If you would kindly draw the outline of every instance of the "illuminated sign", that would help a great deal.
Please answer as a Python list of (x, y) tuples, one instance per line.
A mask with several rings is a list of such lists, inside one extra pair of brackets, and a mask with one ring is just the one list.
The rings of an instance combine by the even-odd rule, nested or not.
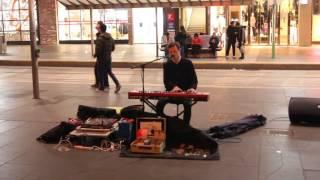
[(167, 18), (169, 23), (170, 22), (174, 22), (175, 20), (175, 14), (173, 13), (168, 13)]

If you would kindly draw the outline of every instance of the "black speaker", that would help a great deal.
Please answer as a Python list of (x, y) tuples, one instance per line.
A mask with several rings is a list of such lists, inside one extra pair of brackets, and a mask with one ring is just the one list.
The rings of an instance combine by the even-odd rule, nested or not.
[(290, 99), (288, 112), (289, 110), (289, 116), (291, 123), (296, 124), (301, 124), (305, 123), (318, 124), (320, 125), (320, 98), (310, 98), (298, 97), (294, 97)]

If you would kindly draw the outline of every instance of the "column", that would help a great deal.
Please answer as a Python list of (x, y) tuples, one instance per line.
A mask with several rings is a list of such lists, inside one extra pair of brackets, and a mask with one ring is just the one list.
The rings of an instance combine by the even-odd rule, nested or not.
[(43, 45), (55, 45), (58, 43), (57, 34), (57, 4), (56, 0), (40, 0), (38, 1), (39, 15), (39, 22), (40, 40), (40, 44)]
[(311, 46), (312, 42), (312, 0), (306, 0), (309, 2), (306, 4), (301, 4), (299, 5), (298, 16), (298, 34), (299, 46)]
[(133, 19), (132, 12), (132, 8), (129, 8), (128, 11), (128, 43), (129, 45), (133, 45), (134, 40), (133, 36), (134, 38), (133, 33), (134, 33), (133, 30)]

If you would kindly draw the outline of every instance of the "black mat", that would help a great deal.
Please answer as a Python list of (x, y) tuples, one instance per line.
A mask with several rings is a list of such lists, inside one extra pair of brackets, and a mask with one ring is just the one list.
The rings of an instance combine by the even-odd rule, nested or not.
[(192, 155), (181, 155), (174, 153), (173, 153), (170, 151), (165, 151), (164, 153), (158, 154), (150, 154), (134, 153), (129, 150), (131, 149), (122, 149), (120, 155), (120, 157), (137, 158), (144, 158), (163, 159), (171, 159), (190, 160), (220, 160), (220, 156), (218, 150), (216, 153), (207, 155), (206, 156)]

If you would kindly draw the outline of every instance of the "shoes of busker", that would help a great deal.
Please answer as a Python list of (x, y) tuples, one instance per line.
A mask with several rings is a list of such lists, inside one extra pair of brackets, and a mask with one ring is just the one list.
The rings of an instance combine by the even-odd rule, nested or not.
[(121, 89), (121, 85), (118, 85), (115, 90), (115, 93), (118, 93), (120, 90)]

